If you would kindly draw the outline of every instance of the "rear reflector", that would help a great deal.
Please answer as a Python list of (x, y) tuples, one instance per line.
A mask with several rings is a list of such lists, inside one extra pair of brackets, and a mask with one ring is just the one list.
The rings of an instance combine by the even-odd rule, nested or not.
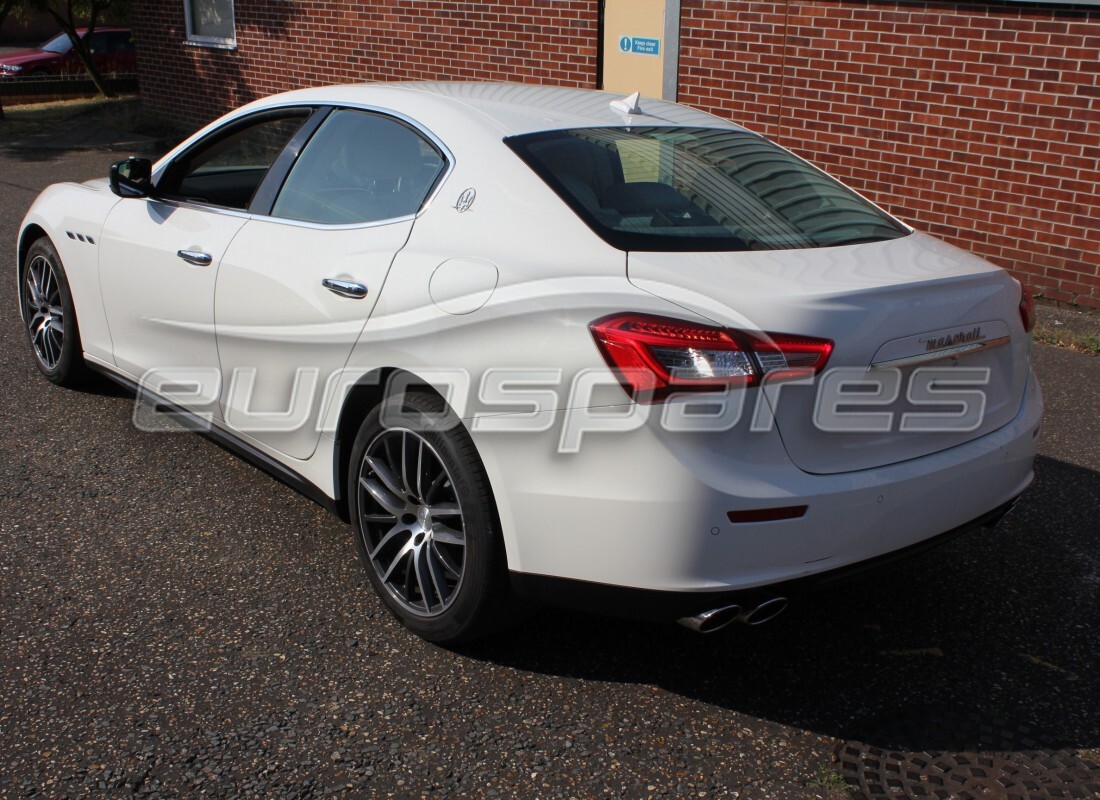
[(771, 521), (799, 518), (805, 515), (808, 505), (734, 511), (726, 512), (730, 523), (745, 523)]
[(615, 373), (626, 392), (638, 402), (660, 402), (675, 393), (717, 391), (758, 385), (765, 379), (770, 382), (802, 377), (820, 372), (828, 360), (834, 344), (829, 340), (785, 334), (735, 330), (695, 324), (664, 317), (630, 313), (609, 316), (592, 322), (590, 328), (605, 360)]

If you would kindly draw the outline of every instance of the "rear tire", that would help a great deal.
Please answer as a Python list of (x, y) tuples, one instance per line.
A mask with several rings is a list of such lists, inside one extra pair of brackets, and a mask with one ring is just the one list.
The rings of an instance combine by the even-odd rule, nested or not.
[(41, 237), (31, 245), (24, 260), (20, 284), (20, 301), (25, 331), (38, 369), (48, 379), (56, 384), (68, 387), (78, 386), (86, 380), (89, 372), (84, 360), (73, 300), (63, 265), (55, 247), (48, 237)]
[(487, 476), (471, 438), (452, 411), (437, 396), (419, 391), (388, 398), (366, 417), (355, 440), (351, 456), (347, 491), (358, 552), (376, 592), (394, 616), (423, 639), (447, 645), (468, 642), (496, 632), (514, 619), (517, 603), (511, 592), (495, 504)]

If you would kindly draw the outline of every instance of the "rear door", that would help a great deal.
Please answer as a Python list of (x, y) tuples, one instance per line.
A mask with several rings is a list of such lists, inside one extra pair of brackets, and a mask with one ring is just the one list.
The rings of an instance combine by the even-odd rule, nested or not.
[(214, 311), (223, 381), (222, 408), (226, 424), (237, 432), (295, 459), (311, 456), (321, 435), (317, 418), (323, 387), (343, 368), (373, 308), (393, 260), (410, 235), (416, 214), (449, 163), (441, 148), (423, 132), (402, 121), (383, 114), (351, 109), (331, 110), (305, 146), (268, 209), (256, 208), (228, 249), (219, 272)]

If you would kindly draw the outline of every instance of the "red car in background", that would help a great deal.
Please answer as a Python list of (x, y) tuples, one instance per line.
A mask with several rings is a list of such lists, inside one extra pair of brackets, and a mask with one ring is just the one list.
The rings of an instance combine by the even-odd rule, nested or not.
[[(0, 57), (0, 77), (13, 77), (59, 75), (77, 75), (85, 73), (84, 67), (66, 33), (60, 33), (36, 48), (11, 53)], [(130, 29), (115, 27), (97, 27), (88, 40), (94, 62), (103, 74), (136, 72), (136, 55)], [(88, 36), (87, 28), (77, 29), (77, 34), (83, 38)]]

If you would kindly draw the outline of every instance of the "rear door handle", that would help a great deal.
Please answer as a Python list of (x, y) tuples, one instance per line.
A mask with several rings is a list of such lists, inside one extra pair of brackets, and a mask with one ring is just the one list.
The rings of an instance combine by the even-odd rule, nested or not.
[(177, 256), (188, 263), (198, 266), (209, 266), (212, 262), (212, 256), (206, 253), (199, 251), (181, 249), (177, 251)]
[(334, 293), (338, 295), (355, 299), (361, 299), (367, 296), (368, 291), (365, 285), (358, 283), (336, 279), (328, 278), (322, 279), (322, 286)]

